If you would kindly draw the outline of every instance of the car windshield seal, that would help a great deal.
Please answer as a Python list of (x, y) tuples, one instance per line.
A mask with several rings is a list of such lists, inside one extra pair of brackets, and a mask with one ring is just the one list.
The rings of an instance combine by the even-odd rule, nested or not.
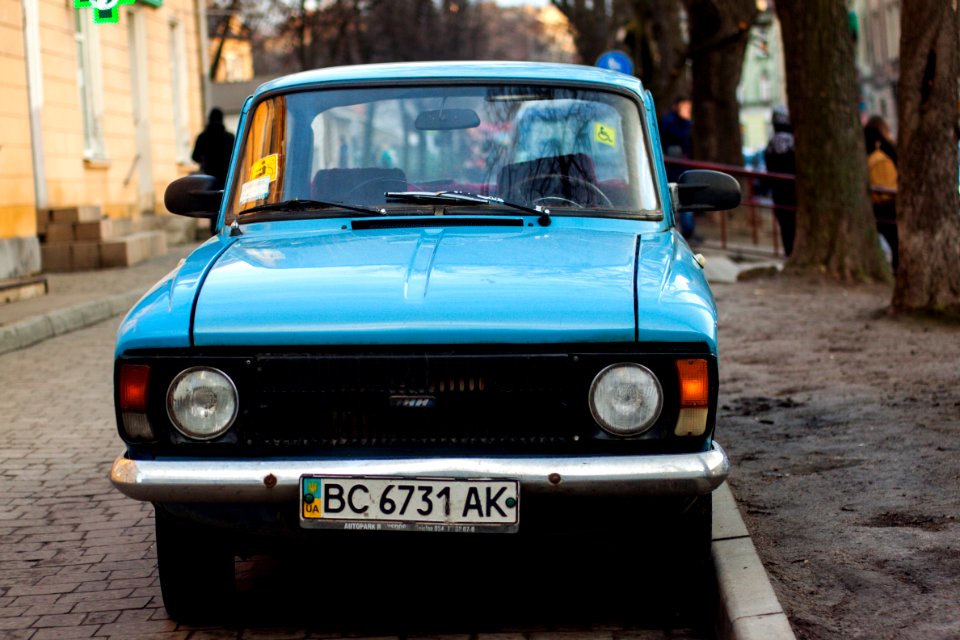
[(456, 190), (445, 190), (441, 191), (419, 191), (385, 192), (385, 198), (394, 200), (444, 204), (449, 203), (464, 204), (501, 205), (532, 214), (549, 216), (549, 209), (542, 207), (531, 207), (521, 204), (506, 201), (497, 197)]
[(332, 201), (326, 201), (314, 199), (291, 199), (273, 203), (269, 203), (249, 208), (239, 212), (240, 216), (255, 213), (275, 211), (285, 211), (289, 212), (304, 211), (314, 211), (339, 208), (372, 216), (382, 216), (387, 214), (383, 208)]
[(408, 191), (404, 192), (386, 192), (385, 196), (389, 199), (404, 200), (410, 202), (416, 202), (446, 204), (473, 204), (493, 206), (505, 206), (540, 216), (548, 221), (552, 216), (587, 215), (594, 217), (628, 218), (649, 221), (655, 221), (662, 220), (662, 212), (657, 209), (623, 210), (614, 209), (602, 210), (580, 208), (560, 209), (540, 206), (532, 207), (504, 200), (500, 198), (461, 191)]

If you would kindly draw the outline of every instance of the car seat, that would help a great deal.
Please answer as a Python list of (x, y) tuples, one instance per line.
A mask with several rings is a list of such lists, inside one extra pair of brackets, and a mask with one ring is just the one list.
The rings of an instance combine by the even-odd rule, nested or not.
[(593, 160), (589, 155), (582, 153), (542, 157), (533, 160), (506, 165), (500, 170), (498, 178), (498, 195), (506, 200), (531, 205), (539, 204), (538, 200), (553, 196), (569, 200), (581, 206), (593, 206), (601, 204), (601, 197), (598, 189), (596, 172)]

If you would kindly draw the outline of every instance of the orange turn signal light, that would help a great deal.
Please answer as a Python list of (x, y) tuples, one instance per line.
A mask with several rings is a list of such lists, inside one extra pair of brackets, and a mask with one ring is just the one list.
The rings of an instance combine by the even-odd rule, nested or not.
[(119, 393), (120, 409), (124, 412), (134, 412), (145, 413), (147, 404), (147, 390), (150, 371), (150, 367), (146, 365), (122, 365), (120, 370)]
[(680, 401), (681, 407), (702, 407), (708, 405), (709, 387), (708, 369), (706, 360), (701, 359), (677, 360), (677, 367), (680, 384)]

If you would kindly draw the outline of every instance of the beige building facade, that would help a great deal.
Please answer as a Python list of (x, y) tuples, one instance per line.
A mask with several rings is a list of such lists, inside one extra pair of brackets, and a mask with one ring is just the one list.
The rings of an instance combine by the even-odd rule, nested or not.
[(849, 4), (857, 19), (857, 39), (856, 60), (863, 118), (873, 115), (879, 115), (885, 119), (892, 132), (896, 133), (898, 120), (896, 89), (899, 77), (899, 56), (901, 8), (900, 0), (855, 0)]
[(102, 219), (135, 223), (152, 214), (166, 216), (161, 197), (168, 182), (197, 169), (190, 159), (193, 139), (203, 126), (203, 108), (201, 24), (197, 0), (153, 0), (120, 7), (118, 24), (94, 24), (90, 9), (74, 9), (72, 0), (0, 0), (0, 83), (5, 99), (0, 102), (0, 209), (0, 280), (41, 271), (39, 246), (52, 211), (75, 208)]
[(740, 123), (746, 164), (756, 168), (764, 150), (773, 133), (771, 124), (773, 107), (787, 104), (783, 45), (779, 21), (773, 8), (768, 5), (762, 8), (756, 21), (751, 28), (737, 93), (740, 110)]
[(39, 250), (36, 237), (34, 178), (31, 149), (30, 112), (25, 61), (25, 45), (23, 29), (23, 11), (18, 1), (0, 1), (0, 63), (6, 72), (0, 75), (0, 91), (5, 98), (0, 103), (0, 189), (4, 196), (0, 201), (0, 279), (11, 274), (33, 271), (39, 268)]

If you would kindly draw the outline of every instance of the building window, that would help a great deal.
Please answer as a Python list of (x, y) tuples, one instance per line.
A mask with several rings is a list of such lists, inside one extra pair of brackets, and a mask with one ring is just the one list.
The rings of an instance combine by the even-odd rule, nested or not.
[(188, 128), (187, 82), (186, 55), (182, 24), (177, 21), (170, 21), (170, 53), (172, 101), (175, 149), (175, 156), (178, 163), (190, 163), (190, 140)]
[(899, 2), (891, 2), (886, 9), (886, 26), (887, 48), (890, 54), (891, 59), (895, 60), (899, 59), (899, 55), (900, 25), (901, 23)]
[(84, 136), (84, 160), (106, 160), (102, 126), (103, 120), (103, 96), (99, 41), (98, 33), (92, 24), (91, 11), (75, 11), (75, 35), (77, 46), (77, 58), (78, 62), (77, 75)]
[(772, 92), (771, 81), (766, 71), (762, 71), (759, 77), (758, 85), (759, 91), (759, 98), (761, 102), (768, 102), (771, 100)]
[(877, 58), (874, 41), (872, 36), (873, 20), (869, 13), (865, 12), (863, 15), (862, 27), (861, 32), (866, 51), (866, 65), (872, 73), (872, 67), (877, 64)]
[(875, 39), (877, 59), (875, 62), (876, 66), (882, 66), (886, 64), (889, 58), (886, 45), (887, 43), (884, 22), (882, 13), (878, 10), (872, 11), (872, 19), (873, 31), (871, 37)]

